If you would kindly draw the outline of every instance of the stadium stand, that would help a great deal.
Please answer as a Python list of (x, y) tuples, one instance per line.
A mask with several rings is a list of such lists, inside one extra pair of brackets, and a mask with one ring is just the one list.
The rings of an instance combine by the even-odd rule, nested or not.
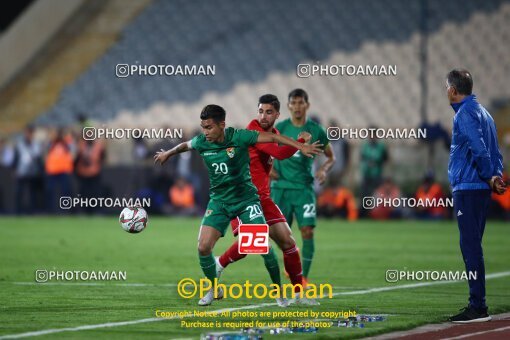
[[(244, 126), (254, 116), (258, 95), (274, 92), (284, 104), (289, 90), (302, 86), (310, 95), (311, 105), (310, 116), (320, 119), (325, 126), (333, 119), (343, 127), (419, 127), (424, 103), (429, 126), (438, 127), (436, 136), (447, 136), (438, 143), (424, 143), (415, 140), (401, 141), (387, 140), (390, 159), (383, 172), (395, 178), (405, 191), (413, 192), (425, 169), (436, 169), (439, 182), (446, 183), (445, 165), (448, 159), (448, 135), (453, 115), (444, 92), (444, 76), (451, 68), (461, 66), (470, 70), (475, 78), (475, 92), (496, 120), (506, 160), (510, 149), (510, 97), (505, 82), (510, 75), (510, 0), (478, 1), (396, 1), (295, 0), (245, 2), (221, 1), (147, 0), (127, 3), (122, 0), (89, 0), (70, 18), (13, 82), (1, 92), (0, 143), (7, 151), (13, 143), (2, 135), (19, 133), (27, 122), (42, 126), (36, 132), (36, 139), (47, 142), (52, 129), (60, 126), (73, 127), (78, 132), (77, 116), (87, 116), (95, 124), (105, 124), (111, 127), (160, 127), (183, 128), (188, 139), (197, 127), (198, 113), (205, 104), (217, 103), (227, 108), (229, 125)], [(134, 192), (154, 177), (151, 158), (134, 158), (136, 145), (125, 139), (114, 139), (106, 141), (107, 157), (104, 176), (112, 183), (111, 191), (125, 195)], [(304, 63), (326, 65), (397, 65), (397, 76), (380, 77), (318, 76), (299, 78), (296, 74), (297, 66)], [(215, 65), (215, 76), (134, 76), (119, 78), (115, 75), (116, 64), (160, 65)], [(356, 192), (359, 181), (359, 140), (352, 140), (351, 159), (340, 184)], [(175, 142), (147, 141), (147, 153)], [(130, 185), (119, 184), (114, 180), (121, 174), (128, 174)], [(5, 187), (5, 202), (14, 188)], [(423, 45), (427, 51), (427, 59), (422, 59)], [(283, 117), (289, 116), (285, 106), (281, 111)], [(139, 175), (143, 167), (146, 175)]]
[[(36, 122), (70, 124), (85, 107), (90, 119), (122, 126), (160, 126), (170, 124), (189, 128), (196, 127), (196, 114), (204, 104), (216, 101), (228, 109), (230, 124), (245, 125), (249, 118), (246, 113), (254, 112), (256, 97), (263, 92), (273, 92), (284, 99), (290, 88), (305, 87), (311, 95), (312, 109), (325, 121), (335, 117), (342, 125), (367, 126), (375, 121), (382, 127), (417, 127), (420, 122), (420, 21), (416, 19), (422, 12), (421, 2), (397, 1), (319, 1), (278, 1), (236, 2), (236, 11), (231, 11), (232, 1), (181, 1), (154, 1), (124, 29), (120, 39), (104, 55), (62, 92), (55, 106), (40, 116)], [(510, 19), (510, 3), (506, 1), (448, 1), (431, 0), (426, 2), (428, 51), (427, 74), (427, 113), (430, 121), (439, 121), (448, 127), (452, 122), (442, 85), (446, 71), (459, 64), (459, 60), (478, 77), (475, 90), (490, 108), (491, 100), (509, 97), (504, 85), (510, 70), (510, 42), (508, 26)], [(359, 64), (398, 65), (396, 77), (337, 77), (296, 78), (296, 68), (288, 66), (318, 61), (322, 64)], [(201, 64), (216, 65), (216, 75), (209, 77), (132, 76), (127, 78), (115, 78), (115, 64)]]

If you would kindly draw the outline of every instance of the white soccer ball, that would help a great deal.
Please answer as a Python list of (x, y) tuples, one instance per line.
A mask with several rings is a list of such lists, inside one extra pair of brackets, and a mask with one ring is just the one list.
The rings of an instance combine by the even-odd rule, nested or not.
[(141, 207), (125, 207), (122, 211), (119, 217), (119, 221), (122, 227), (126, 232), (133, 233), (138, 233), (142, 231), (146, 228), (148, 220), (148, 216), (146, 211)]

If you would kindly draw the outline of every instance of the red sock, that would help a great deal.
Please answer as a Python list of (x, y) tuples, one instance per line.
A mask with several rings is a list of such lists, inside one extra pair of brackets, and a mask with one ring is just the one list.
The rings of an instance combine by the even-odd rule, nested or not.
[(231, 263), (235, 262), (247, 256), (245, 255), (247, 254), (240, 254), (238, 251), (238, 241), (236, 240), (229, 249), (228, 249), (220, 256), (219, 261), (222, 267), (226, 267)]
[[(302, 279), (303, 279), (302, 274), (302, 267), (299, 253), (297, 247), (293, 245), (293, 247), (283, 251), (283, 257), (284, 265), (285, 269), (289, 276), (290, 281), (294, 285), (303, 284)], [(300, 289), (297, 285), (295, 288), (295, 292), (299, 292)]]

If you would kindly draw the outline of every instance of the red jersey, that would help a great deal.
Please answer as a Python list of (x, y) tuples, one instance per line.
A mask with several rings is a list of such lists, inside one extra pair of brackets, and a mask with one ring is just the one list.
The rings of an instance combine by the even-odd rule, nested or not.
[[(253, 183), (256, 187), (261, 200), (270, 196), (269, 175), (273, 162), (272, 157), (281, 160), (291, 157), (297, 150), (296, 148), (284, 145), (280, 146), (276, 143), (258, 143), (249, 147), (250, 161), (250, 171)], [(264, 131), (256, 118), (248, 124), (247, 130)], [(279, 135), (279, 131), (273, 127), (271, 132)], [(304, 142), (304, 139), (299, 139), (298, 142)]]

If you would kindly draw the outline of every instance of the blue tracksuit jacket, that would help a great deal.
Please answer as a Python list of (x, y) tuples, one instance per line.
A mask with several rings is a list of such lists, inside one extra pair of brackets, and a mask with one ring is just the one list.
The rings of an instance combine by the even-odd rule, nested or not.
[(453, 119), (453, 128), (448, 169), (448, 176), (453, 192), (461, 190), (489, 190), (490, 188), (486, 181), (492, 177), (497, 175), (502, 176), (503, 165), (502, 156), (498, 147), (497, 134), (495, 124), (493, 119), (486, 109), (477, 101), (475, 95), (471, 95), (464, 98), (463, 102), (451, 104), (456, 113)]

